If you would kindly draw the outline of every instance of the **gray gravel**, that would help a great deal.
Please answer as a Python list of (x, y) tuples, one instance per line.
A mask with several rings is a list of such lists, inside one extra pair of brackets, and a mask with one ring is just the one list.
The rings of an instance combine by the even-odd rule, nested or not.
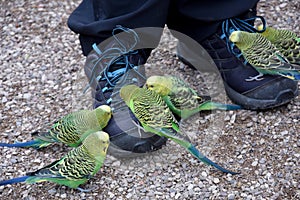
[[(140, 199), (250, 199), (300, 199), (300, 169), (299, 165), (300, 153), (300, 138), (297, 130), (299, 130), (300, 108), (299, 97), (288, 105), (264, 112), (248, 111), (239, 111), (204, 113), (184, 122), (181, 126), (195, 142), (200, 150), (210, 158), (226, 168), (242, 172), (239, 176), (223, 175), (214, 169), (197, 161), (173, 142), (168, 142), (166, 146), (157, 152), (137, 158), (122, 160), (108, 155), (102, 170), (83, 187), (95, 189), (89, 193), (84, 193), (51, 183), (41, 183), (30, 185), (22, 183), (0, 187), (0, 199)], [(31, 132), (49, 127), (54, 120), (72, 111), (82, 108), (90, 108), (92, 103), (89, 95), (82, 95), (85, 78), (82, 71), (85, 60), (81, 53), (78, 37), (67, 28), (66, 21), (72, 10), (78, 5), (79, 1), (56, 0), (48, 1), (35, 0), (29, 1), (22, 0), (16, 1), (0, 0), (1, 47), (0, 62), (0, 114), (1, 142), (23, 141), (31, 139)], [(59, 144), (42, 150), (1, 148), (1, 159), (0, 168), (1, 180), (23, 175), (28, 171), (33, 171), (61, 157), (69, 148)], [(205, 75), (196, 73), (178, 61), (174, 54), (175, 41), (166, 30), (159, 47), (152, 55), (146, 67), (157, 66), (155, 73), (172, 73), (177, 74), (189, 81), (194, 87), (205, 93), (205, 85), (199, 80), (204, 79)], [(269, 25), (295, 30), (300, 36), (299, 20), (300, 1), (274, 0), (259, 2), (258, 12), (266, 17)]]

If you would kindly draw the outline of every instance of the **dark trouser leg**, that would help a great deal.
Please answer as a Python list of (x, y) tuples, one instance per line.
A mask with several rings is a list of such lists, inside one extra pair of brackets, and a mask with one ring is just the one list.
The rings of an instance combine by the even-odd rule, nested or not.
[[(164, 27), (166, 23), (169, 4), (169, 0), (141, 0), (137, 1), (125, 0), (120, 1), (118, 0), (83, 0), (82, 2), (74, 11), (70, 16), (68, 22), (68, 27), (76, 33), (80, 34), (80, 41), (84, 55), (87, 55), (92, 50), (92, 46), (95, 42), (97, 44), (110, 37), (114, 28), (119, 25), (129, 28), (150, 27)], [(157, 34), (152, 36), (159, 40), (161, 35)]]
[(243, 1), (237, 0), (222, 1), (220, 0), (206, 0), (202, 1), (192, 0), (179, 0), (176, 4), (172, 4), (170, 10), (167, 24), (169, 28), (177, 31), (187, 35), (197, 41), (201, 41), (211, 35), (217, 31), (222, 21), (226, 19), (243, 15), (249, 13), (249, 9), (254, 8), (258, 0)]
[[(94, 84), (92, 84), (94, 90), (92, 93), (95, 100), (94, 106), (98, 106), (102, 104), (107, 104), (114, 108), (113, 116), (104, 131), (109, 132), (111, 144), (109, 150), (114, 156), (122, 157), (133, 156), (137, 153), (143, 153), (159, 149), (166, 142), (166, 138), (162, 138), (157, 135), (150, 134), (140, 130), (142, 137), (140, 137), (138, 128), (133, 122), (135, 119), (131, 112), (129, 116), (128, 108), (123, 101), (120, 101), (119, 92), (120, 87), (124, 84), (135, 84), (140, 85), (144, 83), (143, 68), (141, 65), (145, 63), (152, 49), (156, 47), (154, 44), (159, 42), (162, 30), (166, 22), (169, 1), (151, 0), (132, 1), (128, 0), (123, 1), (117, 0), (96, 0), (92, 1), (84, 0), (79, 6), (71, 15), (68, 22), (69, 27), (75, 32), (80, 34), (80, 40), (83, 52), (87, 57), (85, 68), (86, 75)], [(137, 51), (130, 50), (120, 51), (122, 55), (115, 55), (114, 51), (119, 49), (124, 50), (124, 47), (132, 47), (132, 39), (136, 37), (131, 30), (127, 35), (126, 31), (119, 30), (118, 38), (111, 37), (113, 31), (117, 25), (127, 28), (133, 29), (137, 34), (139, 38), (138, 44), (134, 47)], [(151, 31), (138, 27), (162, 27)], [(92, 46), (95, 42), (102, 53), (95, 50), (92, 51)], [(122, 33), (126, 37), (121, 37)]]

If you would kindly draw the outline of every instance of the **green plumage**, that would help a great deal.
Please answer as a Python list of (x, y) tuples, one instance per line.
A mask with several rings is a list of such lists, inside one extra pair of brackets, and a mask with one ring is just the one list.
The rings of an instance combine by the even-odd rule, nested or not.
[(208, 96), (201, 96), (185, 82), (181, 79), (175, 76), (167, 76), (152, 76), (148, 78), (145, 84), (145, 88), (152, 90), (159, 94), (165, 101), (172, 112), (177, 115), (184, 119), (189, 117), (194, 114), (204, 110), (213, 110), (217, 109), (222, 110), (234, 110), (242, 108), (237, 105), (224, 104), (211, 101), (211, 98)]
[(235, 174), (235, 172), (232, 172), (225, 169), (216, 164), (204, 156), (197, 150), (193, 144), (191, 144), (189, 138), (181, 134), (179, 129), (179, 125), (175, 118), (163, 99), (155, 92), (144, 88), (140, 88), (134, 85), (127, 85), (122, 87), (120, 91), (120, 95), (127, 105), (131, 110), (139, 121), (146, 132), (151, 132), (156, 134), (170, 139), (177, 143), (183, 147), (198, 159), (203, 162), (207, 164), (215, 167), (223, 172)]
[[(261, 33), (264, 37), (265, 37), (274, 45), (275, 45), (278, 50), (287, 58), (290, 63), (296, 67), (300, 67), (300, 37), (297, 36), (297, 34), (289, 30), (283, 29), (276, 29), (272, 27), (266, 27), (265, 31)], [(262, 25), (258, 27), (258, 30), (262, 30), (263, 26)]]
[(27, 173), (27, 176), (12, 179), (3, 181), (0, 181), (0, 185), (10, 184), (24, 181), (28, 183), (34, 183), (48, 181), (67, 186), (71, 188), (77, 188), (83, 190), (78, 186), (84, 183), (98, 172), (102, 165), (105, 159), (107, 150), (109, 145), (109, 135), (103, 131), (93, 132), (89, 131), (90, 133), (85, 139), (82, 144), (82, 145), (72, 150), (59, 160), (34, 172)]
[[(300, 74), (299, 70), (296, 70), (272, 43), (262, 35), (258, 33), (250, 33), (242, 31), (235, 31), (231, 33), (231, 34), (229, 39), (241, 50), (242, 54), (247, 61), (261, 74), (280, 75), (293, 80), (300, 80)], [(254, 79), (258, 79), (255, 76)]]
[[(53, 125), (49, 131), (49, 136), (60, 142), (64, 143), (70, 146), (78, 146), (84, 138), (84, 134), (88, 130), (93, 129), (98, 130), (102, 130), (108, 123), (111, 117), (111, 111), (110, 107), (106, 105), (103, 105), (93, 110), (82, 110), (69, 114), (58, 121)], [(44, 138), (44, 135), (39, 136)]]
[(0, 143), (0, 146), (13, 147), (33, 147), (38, 148), (45, 147), (51, 144), (56, 142), (60, 142), (69, 145), (67, 146), (75, 147), (81, 144), (82, 140), (86, 137), (89, 129), (98, 130), (102, 130), (108, 123), (111, 117), (112, 113), (111, 109), (108, 105), (103, 105), (93, 110), (82, 110), (71, 113), (56, 121), (52, 126), (47, 132), (42, 132), (37, 135), (34, 140), (27, 142), (11, 144), (4, 143)]

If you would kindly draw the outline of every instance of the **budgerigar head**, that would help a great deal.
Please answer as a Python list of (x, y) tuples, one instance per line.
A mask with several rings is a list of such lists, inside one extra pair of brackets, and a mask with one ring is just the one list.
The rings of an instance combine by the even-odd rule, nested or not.
[(90, 134), (86, 137), (82, 143), (86, 148), (89, 153), (90, 154), (95, 157), (101, 157), (106, 156), (107, 151), (109, 144), (109, 136), (106, 132), (102, 131), (98, 131)]
[(172, 88), (172, 81), (170, 77), (164, 76), (152, 76), (148, 78), (145, 84), (145, 88), (149, 89), (147, 90), (152, 90), (156, 92), (157, 93), (162, 96), (168, 96)]
[(244, 31), (233, 31), (228, 39), (233, 43), (241, 50), (248, 49), (246, 48), (251, 47), (254, 37), (253, 33), (249, 33)]
[[(262, 35), (272, 42), (274, 42), (276, 39), (276, 34), (277, 36), (276, 29), (275, 29), (271, 27), (266, 27), (264, 32), (261, 33), (261, 35)], [(262, 24), (258, 26), (257, 29), (257, 30), (262, 31), (264, 27), (264, 25)]]
[(129, 107), (129, 103), (132, 96), (136, 91), (136, 90), (141, 89), (138, 86), (130, 84), (131, 85), (126, 85), (121, 88), (120, 91), (120, 96), (125, 102)]
[[(262, 31), (264, 28), (265, 27), (264, 24), (261, 24), (257, 26), (257, 30), (260, 31)], [(267, 27), (266, 28), (267, 30)]]
[(96, 108), (96, 116), (99, 122), (100, 123), (102, 124), (99, 124), (103, 126), (103, 127), (107, 125), (108, 122), (112, 115), (112, 110), (110, 106), (106, 105), (102, 105)]

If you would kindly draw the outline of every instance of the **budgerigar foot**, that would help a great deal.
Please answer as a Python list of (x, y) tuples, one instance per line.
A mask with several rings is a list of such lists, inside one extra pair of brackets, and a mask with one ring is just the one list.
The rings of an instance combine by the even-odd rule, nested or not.
[(264, 79), (263, 76), (263, 75), (260, 71), (258, 75), (253, 77), (251, 76), (250, 75), (248, 79), (245, 79), (245, 81), (250, 81), (248, 82), (253, 81), (260, 81)]
[(133, 119), (132, 121), (136, 126), (138, 128), (138, 132), (141, 139), (142, 137), (142, 135), (141, 130), (145, 132), (144, 128), (137, 122), (136, 123)]
[(90, 191), (95, 190), (99, 187), (95, 186), (94, 187), (86, 189), (80, 188), (81, 187), (75, 188), (81, 192), (92, 192)]

